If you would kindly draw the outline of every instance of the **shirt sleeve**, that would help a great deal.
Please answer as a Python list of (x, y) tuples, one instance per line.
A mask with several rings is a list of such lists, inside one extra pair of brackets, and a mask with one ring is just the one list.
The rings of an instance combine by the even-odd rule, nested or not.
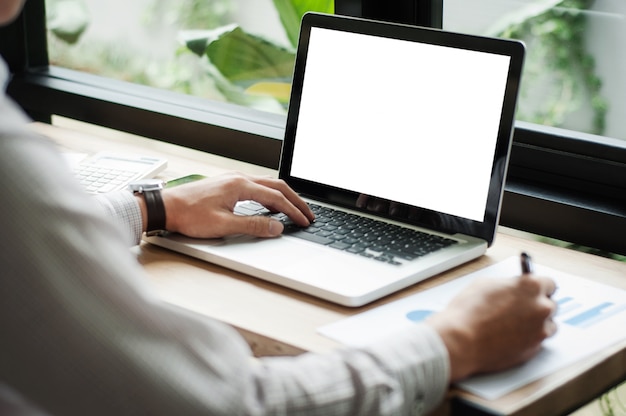
[[(442, 341), (432, 329), (420, 324), (387, 342), (360, 349), (342, 349), (326, 354), (307, 353), (297, 357), (253, 359), (249, 346), (232, 327), (162, 302), (150, 287), (141, 267), (128, 249), (128, 238), (102, 211), (103, 201), (87, 196), (79, 187), (51, 143), (22, 131), (19, 136), (2, 133), (6, 124), (0, 104), (0, 194), (4, 196), (0, 208), (0, 268), (3, 280), (0, 295), (0, 332), (3, 336), (0, 358), (0, 382), (50, 414), (122, 415), (133, 414), (168, 415), (369, 415), (420, 414), (431, 410), (442, 398), (448, 386), (449, 361)], [(132, 205), (126, 197), (106, 198), (103, 209), (119, 213)]]
[(372, 415), (420, 415), (432, 411), (442, 400), (448, 384), (449, 366), (445, 346), (434, 330), (424, 325), (416, 325), (414, 330), (398, 333), (389, 339), (361, 349), (343, 349), (327, 354), (306, 354), (296, 358), (270, 358), (265, 360), (263, 365), (255, 369), (257, 376), (256, 381), (263, 384), (262, 394), (269, 414), (306, 415), (312, 408), (317, 410), (311, 414)]
[(121, 231), (125, 236), (125, 240), (128, 245), (137, 245), (141, 240), (143, 226), (140, 207), (136, 199), (132, 193), (127, 191), (122, 190), (120, 191), (107, 193), (94, 196), (95, 200), (105, 215), (113, 220), (119, 227)]

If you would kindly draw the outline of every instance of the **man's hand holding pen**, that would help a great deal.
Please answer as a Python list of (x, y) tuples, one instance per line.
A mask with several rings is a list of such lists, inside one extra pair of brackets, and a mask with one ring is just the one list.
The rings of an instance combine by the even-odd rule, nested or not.
[(534, 274), (530, 257), (524, 254), (521, 259), (522, 263), (522, 275), (514, 278), (484, 278), (474, 280), (472, 284), (453, 299), (445, 311), (431, 316), (426, 322), (431, 325), (439, 332), (450, 354), (451, 368), (451, 380), (455, 381), (477, 373), (503, 370), (522, 363), (532, 357), (540, 350), (543, 341), (556, 333), (557, 327), (552, 319), (558, 307), (551, 297), (557, 287), (552, 279)]

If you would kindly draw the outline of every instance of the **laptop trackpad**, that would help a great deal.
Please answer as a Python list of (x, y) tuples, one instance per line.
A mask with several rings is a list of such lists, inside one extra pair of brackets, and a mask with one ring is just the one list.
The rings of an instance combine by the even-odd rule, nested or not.
[[(301, 284), (318, 286), (331, 290), (352, 293), (356, 292), (361, 293), (364, 288), (371, 290), (372, 286), (378, 286), (385, 280), (392, 279), (394, 267), (352, 254), (346, 253), (296, 238), (284, 236), (266, 239), (240, 235), (218, 239), (194, 239), (174, 234), (163, 237), (147, 237), (148, 242), (251, 275), (282, 283), (282, 279), (291, 280), (299, 280)], [(359, 279), (359, 284), (355, 285), (354, 278)]]

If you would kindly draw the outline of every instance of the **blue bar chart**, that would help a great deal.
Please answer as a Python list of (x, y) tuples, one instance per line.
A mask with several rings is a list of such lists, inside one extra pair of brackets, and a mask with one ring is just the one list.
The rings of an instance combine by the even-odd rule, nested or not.
[(562, 315), (566, 311), (568, 317), (561, 322), (579, 328), (588, 328), (617, 314), (626, 311), (626, 304), (621, 304), (608, 301), (589, 306), (585, 306), (572, 297), (566, 297), (557, 301), (559, 307), (564, 309), (558, 314)]

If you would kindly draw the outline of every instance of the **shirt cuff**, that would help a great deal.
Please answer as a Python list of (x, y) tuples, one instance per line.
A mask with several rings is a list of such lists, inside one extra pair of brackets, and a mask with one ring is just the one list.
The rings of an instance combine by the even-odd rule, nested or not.
[(408, 414), (427, 414), (441, 404), (449, 386), (450, 365), (448, 351), (438, 333), (430, 326), (423, 324), (416, 324), (416, 330), (403, 331), (395, 334), (393, 340), (387, 339), (383, 342), (371, 346), (373, 353), (383, 357), (388, 370), (393, 372), (403, 385)]
[(139, 244), (143, 231), (141, 211), (139, 203), (133, 194), (125, 190), (96, 195), (94, 198), (104, 211), (106, 216), (110, 218), (120, 226), (125, 236), (125, 241), (131, 246)]

